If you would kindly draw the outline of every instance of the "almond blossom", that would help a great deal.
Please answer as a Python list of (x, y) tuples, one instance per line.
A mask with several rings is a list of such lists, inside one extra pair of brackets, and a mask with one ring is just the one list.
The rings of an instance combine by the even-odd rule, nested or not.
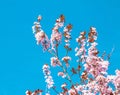
[(120, 70), (116, 70), (115, 73), (116, 71), (116, 75), (113, 82), (117, 91), (116, 92), (116, 93), (120, 93)]
[(70, 89), (68, 92), (69, 95), (76, 95), (77, 94), (75, 90), (74, 89)]
[(59, 66), (60, 64), (60, 63), (57, 57), (51, 57), (51, 66), (56, 67), (54, 66)]
[(41, 28), (40, 22), (42, 17), (40, 16), (38, 16), (38, 21), (36, 22), (34, 22), (34, 26), (32, 27), (33, 31), (33, 32), (35, 35), (36, 40), (38, 45), (41, 44), (43, 48), (44, 51), (48, 49), (50, 46), (50, 42), (47, 36), (43, 30)]
[[(90, 29), (88, 33), (85, 31), (80, 32), (79, 36), (76, 39), (77, 44), (78, 44), (75, 49), (75, 55), (78, 59), (77, 58), (77, 63), (73, 63), (73, 67), (69, 62), (74, 60), (73, 58), (69, 56), (69, 51), (73, 50), (70, 46), (71, 35), (72, 25), (70, 24), (64, 27), (63, 31), (59, 30), (64, 26), (65, 22), (65, 16), (63, 15), (59, 15), (61, 16), (57, 19), (55, 24), (52, 30), (51, 37), (50, 41), (47, 35), (46, 34), (41, 28), (40, 22), (42, 18), (41, 16), (38, 16), (37, 22), (35, 22), (33, 27), (32, 28), (36, 38), (37, 44), (41, 44), (43, 48), (43, 50), (48, 50), (48, 51), (52, 56), (50, 59), (51, 61), (51, 66), (54, 67), (58, 66), (61, 69), (57, 72), (57, 76), (61, 76), (65, 82), (60, 86), (61, 90), (57, 91), (55, 84), (51, 75), (50, 67), (48, 64), (44, 64), (42, 69), (45, 76), (45, 82), (47, 82), (45, 95), (93, 95), (120, 95), (120, 70), (118, 69), (115, 71), (116, 75), (109, 75), (107, 72), (108, 68), (110, 64), (109, 60), (111, 53), (109, 56), (108, 54), (109, 59), (105, 59), (102, 55), (101, 57), (97, 48), (98, 43), (96, 42), (97, 38), (97, 32), (95, 27), (90, 27)], [(63, 37), (64, 39), (64, 48), (66, 51), (64, 56), (60, 57), (58, 47), (61, 43)], [(43, 90), (39, 90), (32, 91), (34, 92), (28, 90), (26, 91), (26, 95), (42, 95)], [(51, 87), (55, 92), (57, 94), (50, 93), (50, 92)], [(50, 50), (47, 49), (51, 46)], [(61, 46), (60, 49), (62, 49)]]
[(67, 61), (71, 60), (71, 57), (67, 56), (66, 56), (62, 58), (62, 62), (63, 60), (68, 68), (69, 65), (69, 62)]
[(66, 76), (64, 72), (58, 72), (58, 76), (61, 76), (63, 78), (67, 77)]
[[(78, 38), (76, 38), (76, 41), (78, 43), (78, 47), (75, 48), (75, 52), (76, 52), (75, 56), (78, 56), (79, 59), (77, 60), (77, 62), (80, 62), (81, 60), (83, 62), (85, 61), (85, 58), (86, 58), (86, 48), (85, 45), (86, 45), (86, 42), (85, 41), (86, 41), (86, 37), (85, 37), (86, 32), (84, 31), (80, 33), (80, 34)], [(78, 48), (79, 47), (79, 48)]]
[(69, 24), (65, 27), (64, 28), (63, 32), (64, 30), (64, 34), (63, 34), (65, 38), (64, 40), (66, 44), (65, 43), (65, 47), (69, 47), (70, 43), (69, 44), (71, 37), (71, 33), (70, 32), (72, 28), (72, 26), (73, 25)]
[(59, 44), (62, 38), (62, 35), (60, 31), (59, 32), (59, 28), (63, 27), (64, 23), (64, 15), (61, 15), (56, 21), (55, 25), (52, 30), (51, 39), (50, 38), (51, 42), (52, 49), (56, 48), (54, 47), (57, 46)]
[[(50, 68), (48, 64), (44, 64), (42, 70), (43, 68), (43, 72), (45, 77), (45, 82), (48, 84), (46, 85), (48, 89), (52, 88), (54, 84), (54, 82), (52, 78), (50, 70), (49, 71)], [(46, 92), (49, 93), (49, 91)]]

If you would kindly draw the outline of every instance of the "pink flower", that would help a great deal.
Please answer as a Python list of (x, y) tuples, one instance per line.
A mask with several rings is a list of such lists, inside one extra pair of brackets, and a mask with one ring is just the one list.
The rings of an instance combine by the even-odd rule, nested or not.
[(62, 36), (63, 35), (59, 32), (59, 28), (61, 28), (64, 24), (64, 16), (62, 14), (56, 21), (54, 28), (52, 29), (51, 40), (50, 38), (52, 47), (53, 48), (60, 43)]
[(95, 27), (91, 27), (90, 30), (91, 32), (96, 33), (96, 28)]
[(33, 32), (35, 35), (36, 40), (38, 45), (41, 44), (43, 48), (44, 51), (48, 49), (50, 46), (50, 42), (47, 36), (41, 28), (40, 21), (42, 17), (40, 16), (38, 16), (38, 22), (35, 22), (33, 28), (32, 26)]
[(66, 76), (63, 72), (58, 72), (58, 76), (61, 76), (63, 78), (67, 77)]
[(94, 47), (98, 45), (98, 43), (94, 42), (90, 44)]
[(115, 71), (117, 76), (120, 76), (120, 70), (116, 69), (118, 70)]
[(115, 72), (116, 72), (116, 75), (114, 79), (114, 83), (117, 90), (120, 92), (120, 70), (117, 69)]
[(71, 60), (71, 57), (67, 56), (63, 57), (62, 60), (66, 62), (66, 61)]
[(70, 89), (68, 92), (69, 95), (76, 95), (77, 94), (75, 90), (74, 89)]
[(72, 57), (66, 56), (62, 58), (62, 62), (63, 60), (68, 68), (69, 64), (68, 61), (72, 59), (70, 58)]
[(52, 86), (53, 87), (54, 82), (51, 75), (49, 74), (51, 73), (49, 69), (50, 68), (48, 64), (43, 65), (43, 69), (42, 67), (43, 71), (43, 72), (45, 76), (46, 81), (45, 79), (45, 82), (47, 83), (47, 87), (49, 90)]
[(65, 83), (61, 85), (62, 88), (67, 86), (67, 84)]
[(50, 42), (46, 34), (42, 31), (39, 31), (41, 32), (37, 32), (35, 35), (35, 37), (37, 41), (38, 46), (40, 44), (41, 44), (43, 48), (43, 50), (47, 50), (50, 46)]
[(62, 37), (62, 34), (58, 32), (53, 32), (51, 36), (51, 41), (54, 42), (55, 41), (60, 42)]
[(62, 27), (64, 25), (64, 21), (62, 21), (62, 23), (60, 18), (56, 20), (55, 26)]
[(76, 88), (76, 89), (78, 92), (83, 90), (83, 86), (82, 85), (78, 85)]
[(39, 22), (42, 18), (42, 16), (40, 14), (37, 19)]
[(28, 90), (24, 93), (27, 95), (32, 95), (32, 92)]
[(60, 60), (59, 62), (58, 58), (54, 57), (51, 57), (51, 66), (56, 67), (54, 66), (59, 66), (60, 64)]
[(82, 53), (82, 51), (83, 53), (85, 48), (84, 47), (80, 47), (82, 48), (78, 49), (77, 54), (76, 52), (75, 56), (80, 56)]
[(44, 41), (46, 35), (45, 34), (43, 31), (39, 31), (41, 32), (37, 32), (35, 35), (36, 41), (37, 39), (37, 44), (39, 44), (43, 41)]
[(75, 49), (75, 51), (76, 53), (79, 49), (77, 46)]
[[(107, 71), (109, 64), (108, 60), (103, 60), (105, 59), (97, 56), (99, 56), (98, 54), (99, 52), (96, 47), (98, 44), (98, 43), (94, 41), (97, 40), (97, 34), (96, 29), (95, 27), (91, 27), (87, 37), (86, 34), (86, 32), (81, 32), (78, 38), (76, 38), (78, 45), (75, 49), (76, 54), (75, 54), (78, 58), (78, 63), (79, 61), (77, 68), (72, 68), (70, 75), (69, 74), (70, 69), (69, 68), (65, 68), (69, 66), (69, 64), (68, 64), (71, 59), (72, 58), (67, 55), (62, 58), (62, 62), (66, 64), (62, 64), (59, 60), (58, 56), (58, 52), (56, 52), (57, 48), (61, 42), (62, 40), (62, 36), (64, 36), (65, 47), (67, 51), (67, 52), (71, 50), (71, 48), (69, 48), (70, 44), (71, 34), (72, 25), (70, 24), (69, 24), (65, 27), (64, 28), (63, 33), (60, 32), (60, 28), (64, 26), (64, 17), (62, 14), (56, 21), (56, 22), (52, 30), (51, 39), (49, 40), (47, 35), (46, 34), (41, 28), (40, 22), (42, 18), (41, 16), (38, 16), (37, 22), (35, 22), (33, 27), (32, 28), (36, 38), (37, 44), (41, 44), (43, 48), (43, 50), (47, 50), (50, 46), (50, 42), (52, 47), (52, 48), (49, 52), (55, 56), (56, 57), (51, 57), (51, 66), (55, 67), (56, 66), (62, 67), (63, 72), (58, 72), (58, 76), (60, 76), (70, 81), (70, 85), (68, 86), (70, 89), (67, 88), (67, 84), (65, 83), (61, 85), (61, 87), (63, 91), (59, 93), (53, 86), (54, 84), (53, 78), (52, 78), (50, 69), (49, 65), (45, 64), (43, 67), (43, 72), (45, 77), (45, 81), (47, 84), (47, 89), (45, 90), (50, 90), (48, 89), (53, 88), (57, 94), (62, 95), (79, 95), (77, 94), (84, 95), (99, 95), (97, 94), (104, 95), (119, 95), (120, 91), (120, 70), (116, 70), (116, 75), (108, 75), (106, 71)], [(32, 92), (27, 90), (26, 95), (35, 95), (39, 94), (41, 95), (41, 91), (40, 93), (35, 92), (37, 91)], [(78, 74), (80, 79), (79, 82), (76, 82), (76, 79), (74, 79), (73, 78), (73, 74)], [(113, 90), (110, 83), (113, 83), (114, 87), (115, 85), (115, 90)], [(82, 66), (84, 66), (84, 70), (82, 69), (81, 68), (81, 63), (83, 63)], [(47, 91), (46, 95), (50, 95), (49, 91)], [(89, 44), (87, 47), (86, 44)], [(74, 80), (75, 80), (75, 84), (74, 81)], [(80, 71), (81, 69), (81, 73)]]
[(106, 71), (108, 68), (109, 62), (107, 61), (100, 61), (98, 62), (99, 64), (99, 68), (101, 69), (99, 69), (101, 73), (104, 73), (102, 74), (106, 73)]

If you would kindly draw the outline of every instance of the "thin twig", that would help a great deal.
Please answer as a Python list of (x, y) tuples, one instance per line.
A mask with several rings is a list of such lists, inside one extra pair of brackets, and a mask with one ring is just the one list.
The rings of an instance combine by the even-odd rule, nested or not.
[(51, 88), (58, 94), (56, 95), (60, 95), (58, 91), (53, 87)]

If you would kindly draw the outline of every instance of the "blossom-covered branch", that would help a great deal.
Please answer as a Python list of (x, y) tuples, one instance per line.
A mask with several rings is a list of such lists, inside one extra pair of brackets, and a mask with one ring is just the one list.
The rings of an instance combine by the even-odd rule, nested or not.
[[(76, 41), (78, 45), (75, 49), (75, 56), (78, 57), (77, 62), (77, 67), (72, 67), (70, 63), (73, 59), (69, 55), (69, 53), (72, 49), (70, 45), (71, 36), (72, 24), (68, 24), (65, 26), (64, 27), (65, 21), (65, 16), (63, 15), (59, 15), (61, 16), (57, 19), (55, 24), (52, 30), (51, 36), (50, 40), (44, 31), (41, 28), (40, 22), (42, 17), (40, 16), (38, 16), (37, 22), (35, 22), (33, 27), (33, 32), (35, 35), (36, 40), (38, 45), (41, 44), (43, 48), (44, 51), (46, 51), (52, 55), (51, 59), (50, 57), (51, 63), (49, 64), (44, 64), (43, 67), (43, 72), (45, 76), (45, 82), (47, 83), (46, 90), (46, 95), (54, 95), (50, 93), (49, 90), (51, 88), (55, 91), (57, 95), (120, 95), (120, 70), (118, 69), (114, 72), (116, 72), (116, 75), (108, 75), (107, 71), (110, 64), (109, 60), (104, 58), (105, 54), (104, 54), (101, 56), (99, 56), (99, 52), (100, 53), (97, 48), (98, 43), (96, 42), (97, 38), (97, 32), (95, 27), (90, 27), (90, 31), (88, 33), (85, 31), (80, 32), (80, 34), (76, 40)], [(54, 85), (55, 85), (49, 69), (51, 64), (52, 67), (56, 67), (56, 66), (61, 68), (61, 70), (60, 72), (59, 70), (57, 75), (64, 79), (65, 82), (60, 86), (61, 90), (60, 92), (57, 91)], [(58, 47), (63, 43), (60, 41), (64, 41), (64, 47), (63, 47), (66, 51), (64, 56), (60, 57)], [(41, 95), (44, 90), (40, 90), (38, 89), (33, 92), (29, 91), (30, 90), (26, 91), (26, 95)], [(73, 80), (73, 75), (77, 75), (78, 79), (75, 80), (79, 80), (77, 82)], [(111, 56), (111, 52), (108, 56), (109, 57)], [(62, 28), (63, 30), (63, 31), (61, 30)], [(71, 74), (72, 72), (72, 76)]]

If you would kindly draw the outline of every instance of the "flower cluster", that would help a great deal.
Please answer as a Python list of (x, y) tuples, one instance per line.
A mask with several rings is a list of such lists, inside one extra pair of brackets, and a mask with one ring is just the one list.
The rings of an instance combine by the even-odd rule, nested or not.
[[(89, 33), (85, 32), (86, 31), (80, 32), (79, 38), (76, 38), (76, 43), (77, 41), (78, 45), (75, 49), (76, 54), (74, 55), (78, 57), (77, 62), (78, 65), (73, 67), (70, 66), (69, 61), (71, 61), (72, 56), (71, 58), (69, 55), (69, 51), (71, 51), (70, 44), (71, 34), (72, 26), (73, 25), (69, 24), (65, 27), (64, 26), (63, 35), (59, 28), (63, 27), (64, 25), (65, 18), (64, 15), (61, 15), (56, 21), (55, 25), (52, 30), (51, 39), (49, 40), (47, 36), (43, 30), (42, 31), (40, 23), (41, 19), (41, 16), (38, 16), (38, 21), (34, 23), (33, 30), (35, 37), (37, 41), (37, 44), (41, 44), (42, 45), (44, 50), (47, 50), (50, 46), (51, 45), (52, 47), (53, 48), (47, 51), (51, 54), (52, 54), (51, 61), (51, 66), (54, 67), (58, 66), (60, 69), (57, 74), (59, 77), (60, 75), (62, 79), (63, 77), (65, 81), (62, 85), (61, 83), (61, 91), (57, 91), (56, 87), (54, 86), (54, 82), (51, 75), (50, 68), (48, 64), (45, 64), (43, 67), (43, 72), (45, 76), (45, 82), (47, 83), (46, 90), (47, 88), (46, 95), (50, 95), (49, 89), (51, 88), (55, 91), (57, 95), (120, 95), (120, 70), (117, 69), (116, 71), (116, 75), (108, 75), (107, 71), (110, 64), (108, 59), (103, 58), (105, 57), (99, 56), (99, 52), (97, 48), (98, 43), (96, 42), (97, 38), (97, 32), (95, 27), (91, 27)], [(65, 54), (66, 53), (63, 57), (59, 57), (59, 53), (58, 48), (59, 45), (62, 40), (62, 36), (63, 36), (65, 44), (64, 47), (66, 50)], [(42, 95), (42, 90), (38, 90), (40, 89), (37, 90), (33, 92), (29, 91), (26, 91), (26, 95)], [(52, 51), (53, 49), (54, 51), (54, 52)], [(75, 79), (74, 77), (75, 75)], [(78, 80), (77, 78), (78, 76)]]
[(64, 15), (61, 15), (56, 21), (55, 25), (52, 30), (51, 39), (51, 43), (52, 49), (54, 49), (56, 45), (57, 47), (60, 42), (62, 37), (61, 31), (60, 33), (59, 28), (63, 27), (64, 23)]
[(116, 90), (116, 94), (120, 93), (120, 70), (116, 70), (116, 75), (113, 82), (115, 86)]
[(51, 73), (49, 69), (50, 68), (48, 64), (43, 65), (43, 66), (42, 70), (43, 68), (43, 73), (44, 73), (47, 85), (47, 87), (49, 90), (52, 86), (53, 87), (54, 82), (51, 75), (50, 76)]
[(69, 44), (71, 37), (71, 33), (70, 32), (72, 28), (72, 26), (73, 25), (69, 24), (64, 28), (63, 32), (64, 30), (64, 34), (65, 40), (64, 40), (66, 44), (65, 43), (65, 47), (69, 47), (70, 43)]
[(60, 64), (60, 62), (57, 57), (51, 57), (51, 66), (56, 67), (54, 66), (59, 66)]
[(68, 68), (69, 64), (68, 61), (72, 59), (70, 58), (72, 57), (66, 56), (62, 58), (62, 62), (63, 60)]
[(85, 40), (86, 42), (86, 37), (85, 36), (86, 32), (84, 31), (82, 32), (81, 32), (79, 37), (77, 39), (76, 37), (77, 44), (78, 42), (78, 47), (75, 48), (75, 50), (76, 54), (74, 55), (78, 56), (79, 60), (78, 58), (77, 62), (84, 62), (86, 57), (86, 48), (85, 47), (86, 43)]
[(67, 76), (63, 73), (65, 72), (58, 72), (58, 76), (62, 76), (60, 77), (65, 78)]
[(89, 34), (88, 35), (88, 42), (92, 43), (93, 42), (96, 40), (97, 40), (97, 35), (96, 28), (95, 27), (91, 27), (90, 30)]
[(41, 44), (43, 48), (43, 50), (47, 50), (50, 46), (50, 42), (47, 35), (45, 33), (41, 28), (40, 22), (42, 18), (41, 16), (38, 16), (38, 18), (37, 22), (34, 22), (34, 26), (32, 27), (33, 31), (33, 32), (35, 35), (36, 40), (38, 45)]
[(42, 92), (44, 91), (37, 89), (39, 90), (34, 90), (36, 91), (32, 92), (28, 90), (26, 91), (26, 95), (42, 95)]

